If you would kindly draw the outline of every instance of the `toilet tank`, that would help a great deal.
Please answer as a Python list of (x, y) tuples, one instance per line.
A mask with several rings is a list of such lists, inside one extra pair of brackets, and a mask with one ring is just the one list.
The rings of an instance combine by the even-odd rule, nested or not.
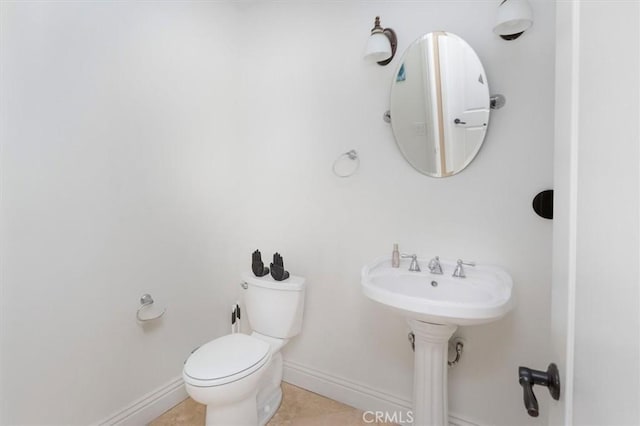
[(245, 310), (252, 330), (262, 334), (276, 338), (285, 339), (295, 336), (300, 332), (303, 316), (305, 289), (305, 278), (293, 275), (283, 281), (276, 281), (269, 275), (262, 277), (256, 277), (251, 273), (242, 273), (242, 279), (247, 285), (244, 291)]

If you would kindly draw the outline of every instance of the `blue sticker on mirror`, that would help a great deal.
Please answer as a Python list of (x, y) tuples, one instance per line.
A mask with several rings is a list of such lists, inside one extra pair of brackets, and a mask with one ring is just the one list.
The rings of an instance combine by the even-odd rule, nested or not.
[(407, 80), (406, 79), (406, 75), (404, 63), (403, 63), (400, 68), (398, 72), (396, 80), (398, 82)]

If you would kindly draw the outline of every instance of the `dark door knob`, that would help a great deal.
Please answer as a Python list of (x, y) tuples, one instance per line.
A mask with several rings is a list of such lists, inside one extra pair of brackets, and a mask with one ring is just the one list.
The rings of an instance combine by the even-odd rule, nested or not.
[(533, 390), (534, 385), (547, 386), (553, 399), (558, 400), (560, 396), (560, 381), (558, 368), (554, 363), (550, 363), (546, 372), (535, 370), (525, 367), (519, 367), (519, 382), (523, 388), (523, 398), (525, 407), (529, 415), (536, 418), (539, 414), (538, 403)]

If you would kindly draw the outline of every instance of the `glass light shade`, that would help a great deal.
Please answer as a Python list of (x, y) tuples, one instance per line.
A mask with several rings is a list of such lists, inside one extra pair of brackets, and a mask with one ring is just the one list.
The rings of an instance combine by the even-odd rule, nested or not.
[(365, 59), (370, 60), (374, 62), (384, 61), (392, 56), (392, 50), (391, 45), (389, 39), (385, 34), (381, 32), (377, 32), (370, 35), (368, 39), (364, 55)]
[(521, 33), (531, 27), (533, 23), (533, 14), (531, 6), (527, 0), (506, 0), (499, 6), (496, 24), (493, 30), (497, 35), (511, 35)]

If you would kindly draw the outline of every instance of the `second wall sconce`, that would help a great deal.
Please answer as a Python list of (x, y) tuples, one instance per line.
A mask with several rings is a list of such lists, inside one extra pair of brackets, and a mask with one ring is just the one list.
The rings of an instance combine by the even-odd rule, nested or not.
[(493, 29), (494, 33), (498, 35), (505, 40), (513, 40), (519, 37), (533, 25), (533, 14), (531, 6), (527, 0), (502, 0), (498, 8), (498, 14), (496, 24)]
[(364, 58), (378, 63), (379, 65), (384, 66), (390, 63), (396, 53), (397, 43), (397, 38), (395, 32), (390, 28), (383, 28), (380, 24), (380, 17), (377, 16), (369, 38), (367, 42)]

